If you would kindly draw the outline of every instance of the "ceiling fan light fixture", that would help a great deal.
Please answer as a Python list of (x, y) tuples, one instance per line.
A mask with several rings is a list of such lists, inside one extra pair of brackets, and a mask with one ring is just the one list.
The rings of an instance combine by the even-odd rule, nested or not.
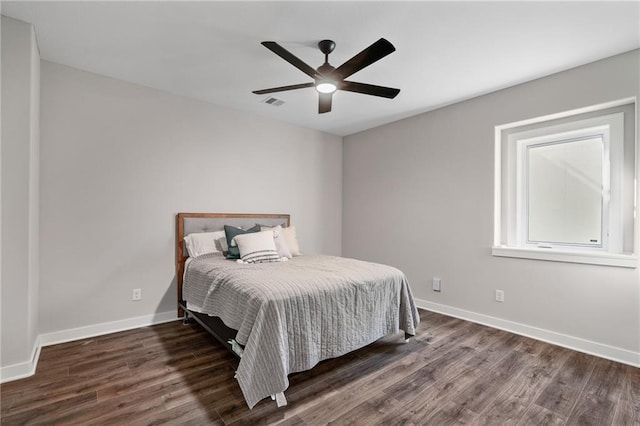
[(327, 81), (322, 81), (317, 83), (315, 87), (318, 92), (323, 93), (332, 93), (336, 91), (337, 90), (337, 86), (333, 82)]

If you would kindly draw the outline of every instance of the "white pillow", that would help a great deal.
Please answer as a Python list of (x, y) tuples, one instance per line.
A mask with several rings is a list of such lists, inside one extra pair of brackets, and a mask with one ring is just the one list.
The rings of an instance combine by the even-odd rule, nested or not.
[(261, 231), (272, 230), (276, 229), (277, 227), (281, 227), (280, 235), (284, 237), (284, 241), (289, 251), (292, 256), (298, 256), (302, 254), (300, 251), (299, 245), (296, 237), (296, 233), (295, 226), (291, 226), (283, 228), (279, 225), (276, 227), (261, 226)]
[(282, 234), (293, 257), (294, 256), (298, 256), (302, 254), (299, 247), (298, 241), (296, 235), (296, 231), (295, 226), (290, 226), (282, 229)]
[(219, 251), (224, 253), (228, 251), (228, 246), (226, 236), (225, 234), (224, 236), (215, 240), (216, 247)]
[(208, 253), (221, 252), (220, 247), (216, 245), (216, 241), (225, 237), (225, 231), (216, 231), (214, 232), (192, 233), (184, 237), (185, 244), (189, 257), (196, 257)]
[(273, 231), (264, 231), (266, 232), (261, 232), (236, 235), (234, 238), (239, 250), (242, 263), (280, 262), (281, 260), (276, 249), (273, 233)]
[(277, 252), (280, 257), (284, 257), (290, 259), (293, 257), (290, 251), (282, 234), (282, 228), (280, 224), (274, 228), (269, 228), (261, 227), (261, 230), (272, 230), (274, 240)]

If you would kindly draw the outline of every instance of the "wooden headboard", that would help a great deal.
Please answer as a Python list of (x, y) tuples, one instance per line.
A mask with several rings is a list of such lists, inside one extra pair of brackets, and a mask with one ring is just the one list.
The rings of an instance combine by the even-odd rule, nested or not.
[[(190, 233), (219, 231), (224, 229), (224, 225), (231, 225), (241, 227), (246, 229), (253, 226), (257, 223), (262, 225), (275, 226), (284, 223), (288, 227), (290, 224), (290, 215), (286, 214), (244, 214), (222, 213), (178, 213), (176, 216), (176, 265), (177, 299), (179, 303), (182, 299), (182, 289), (185, 264), (188, 257), (184, 244), (184, 237)], [(183, 315), (182, 309), (178, 306), (178, 317)]]

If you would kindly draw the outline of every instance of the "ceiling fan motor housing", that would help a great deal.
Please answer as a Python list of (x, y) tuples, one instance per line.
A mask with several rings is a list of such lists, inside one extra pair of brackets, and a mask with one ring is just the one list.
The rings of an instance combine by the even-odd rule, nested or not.
[(325, 62), (324, 64), (317, 68), (317, 71), (321, 74), (326, 77), (332, 75), (335, 70), (335, 67), (331, 66), (328, 62)]

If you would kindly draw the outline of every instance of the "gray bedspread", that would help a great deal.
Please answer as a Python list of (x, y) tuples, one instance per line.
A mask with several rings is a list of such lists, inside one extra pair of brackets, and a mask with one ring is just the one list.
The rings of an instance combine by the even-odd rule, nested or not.
[(320, 361), (339, 356), (369, 344), (383, 336), (401, 330), (413, 335), (419, 322), (419, 316), (405, 275), (398, 269), (385, 265), (332, 256), (301, 256), (281, 263), (240, 264), (214, 254), (194, 258), (187, 266), (183, 288), (183, 294), (189, 309), (221, 318), (228, 327), (238, 330), (236, 340), (246, 346), (235, 375), (250, 409), (264, 397), (286, 391), (288, 387), (288, 374), (310, 369)]

